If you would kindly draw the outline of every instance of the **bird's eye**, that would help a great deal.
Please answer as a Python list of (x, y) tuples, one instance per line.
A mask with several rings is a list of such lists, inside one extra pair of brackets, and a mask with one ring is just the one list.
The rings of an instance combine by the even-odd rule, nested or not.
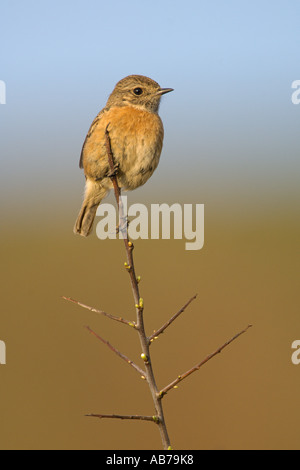
[(133, 90), (134, 94), (138, 96), (142, 94), (143, 92), (142, 88), (138, 87)]

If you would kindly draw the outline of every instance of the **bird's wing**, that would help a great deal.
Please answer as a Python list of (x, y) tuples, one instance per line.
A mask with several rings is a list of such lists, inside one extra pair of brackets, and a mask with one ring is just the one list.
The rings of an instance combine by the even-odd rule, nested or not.
[(106, 110), (105, 107), (96, 117), (92, 123), (89, 130), (84, 142), (81, 153), (80, 159), (79, 166), (82, 170), (83, 166), (84, 153), (85, 147), (88, 141), (92, 135), (97, 125), (97, 124), (103, 115)]

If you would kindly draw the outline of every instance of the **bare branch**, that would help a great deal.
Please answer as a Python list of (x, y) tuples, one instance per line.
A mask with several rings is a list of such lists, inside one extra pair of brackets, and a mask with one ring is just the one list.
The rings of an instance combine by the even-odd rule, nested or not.
[(124, 216), (124, 209), (121, 196), (121, 190), (118, 184), (117, 176), (117, 172), (115, 170), (115, 164), (111, 147), (111, 143), (108, 129), (110, 124), (108, 124), (105, 131), (106, 140), (105, 142), (111, 174), (111, 179), (113, 184), (115, 196), (118, 205), (119, 213), (119, 218), (121, 222), (120, 228), (123, 236), (127, 257), (126, 268), (130, 276), (131, 284), (135, 302), (136, 305), (139, 304), (140, 297), (138, 283), (136, 277), (132, 252), (134, 247), (128, 236), (128, 228), (127, 224), (122, 223)]
[(106, 418), (112, 419), (131, 420), (140, 420), (149, 421), (153, 422), (157, 424), (159, 423), (159, 419), (157, 416), (153, 416), (133, 415), (126, 415), (106, 414), (88, 414), (90, 415), (86, 415), (86, 417), (92, 417), (101, 419)]
[(109, 314), (104, 311), (91, 307), (71, 298), (63, 296), (63, 299), (76, 304), (79, 306), (84, 308), (90, 311), (107, 317), (113, 320), (123, 323), (132, 327), (135, 327), (136, 325), (134, 321), (130, 321), (126, 320), (121, 317), (119, 317)]
[(169, 326), (183, 313), (193, 300), (195, 300), (197, 296), (197, 294), (196, 294), (178, 311), (175, 315), (158, 330), (153, 333), (148, 339), (150, 343), (155, 339), (161, 334), (165, 331), (165, 329)]
[(117, 202), (119, 205), (120, 195), (121, 197), (121, 192), (116, 176), (117, 172), (115, 166), (113, 158), (113, 154), (112, 152), (110, 138), (108, 129), (110, 124), (109, 122), (105, 130), (106, 141), (105, 142), (108, 159), (111, 173), (110, 177), (112, 181)]
[(133, 415), (99, 414), (90, 414), (85, 416), (102, 419), (105, 418), (111, 419), (152, 421), (158, 425), (160, 432), (164, 449), (166, 450), (171, 448), (163, 411), (162, 402), (162, 398), (171, 388), (176, 388), (177, 384), (199, 369), (206, 363), (249, 329), (251, 325), (236, 335), (199, 363), (176, 379), (160, 391), (157, 387), (150, 357), (150, 344), (172, 324), (187, 308), (198, 295), (195, 295), (174, 315), (162, 326), (156, 331), (151, 336), (147, 337), (144, 325), (144, 302), (140, 295), (139, 286), (139, 280), (136, 276), (133, 255), (134, 245), (129, 239), (127, 221), (124, 216), (124, 208), (120, 188), (117, 177), (118, 169), (118, 165), (114, 161), (114, 157), (111, 146), (111, 142), (108, 128), (110, 124), (108, 124), (105, 130), (105, 143), (108, 159), (110, 171), (107, 176), (111, 179), (119, 212), (119, 224), (126, 250), (127, 260), (124, 264), (130, 278), (131, 285), (136, 312), (136, 322), (131, 322), (120, 317), (109, 314), (101, 310), (96, 309), (71, 298), (63, 297), (63, 299), (74, 303), (92, 312), (103, 315), (111, 319), (128, 325), (135, 328), (139, 336), (142, 352), (141, 356), (144, 362), (145, 370), (143, 370), (126, 356), (118, 350), (106, 340), (96, 333), (88, 326), (86, 326), (87, 330), (103, 343), (117, 355), (127, 363), (133, 367), (148, 384), (152, 397), (155, 409), (155, 416)]
[[(136, 323), (136, 327), (139, 336), (145, 367), (145, 377), (149, 386), (158, 419), (158, 424), (164, 449), (168, 449), (170, 446), (170, 442), (164, 417), (163, 409), (161, 400), (158, 394), (158, 390), (155, 379), (150, 357), (149, 342), (145, 331), (143, 314), (144, 312), (144, 302), (140, 295), (138, 282), (135, 270), (133, 255), (133, 251), (134, 247), (128, 236), (128, 225), (123, 223), (124, 217), (124, 210), (121, 195), (121, 191), (117, 181), (116, 168), (113, 156), (108, 128), (108, 125), (105, 132), (106, 138), (106, 147), (111, 174), (111, 178), (113, 185), (116, 199), (119, 209), (119, 219), (122, 225), (121, 229), (127, 256), (127, 262), (125, 266), (129, 274), (136, 311), (137, 320)], [(125, 225), (126, 230), (123, 229)]]
[(240, 336), (245, 333), (248, 329), (252, 327), (252, 325), (248, 325), (245, 329), (237, 334), (232, 338), (220, 347), (214, 352), (206, 357), (205, 359), (195, 366), (183, 374), (178, 376), (176, 379), (159, 392), (159, 396), (162, 397), (171, 389), (177, 386), (177, 384), (199, 369), (211, 359), (218, 354), (222, 352), (223, 349), (229, 345)]
[(133, 367), (143, 378), (147, 378), (145, 376), (145, 372), (137, 365), (126, 356), (118, 350), (106, 340), (104, 339), (96, 333), (88, 326), (84, 327), (98, 339), (111, 349), (111, 350), (121, 358), (127, 363)]

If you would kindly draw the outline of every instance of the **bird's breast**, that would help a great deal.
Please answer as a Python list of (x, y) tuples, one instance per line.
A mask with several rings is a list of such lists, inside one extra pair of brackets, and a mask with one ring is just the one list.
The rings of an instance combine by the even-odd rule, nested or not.
[(97, 116), (92, 125), (85, 142), (82, 155), (83, 166), (87, 177), (99, 181), (107, 177), (109, 170), (108, 157), (105, 143), (106, 140), (105, 133), (107, 127), (108, 129), (114, 161), (119, 164), (118, 180), (122, 188), (129, 189), (134, 189), (144, 184), (153, 173), (158, 165), (163, 143), (164, 131), (162, 122), (160, 118), (157, 114), (146, 111), (129, 106), (122, 107), (113, 107), (104, 110)]
[(122, 107), (120, 108), (112, 108), (108, 114), (107, 119), (111, 118), (109, 128), (112, 149), (115, 159), (120, 165), (120, 169), (119, 178), (121, 185), (127, 189), (133, 189), (144, 184), (153, 173), (158, 164), (162, 148), (164, 132), (161, 118), (156, 114), (131, 107)]

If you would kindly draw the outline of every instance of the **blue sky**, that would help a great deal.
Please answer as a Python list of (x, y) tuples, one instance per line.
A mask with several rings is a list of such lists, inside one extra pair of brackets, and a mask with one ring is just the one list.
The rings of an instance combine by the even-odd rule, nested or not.
[(164, 97), (160, 113), (164, 122), (166, 133), (164, 149), (159, 171), (153, 177), (153, 184), (158, 186), (170, 181), (183, 181), (187, 188), (201, 186), (203, 195), (208, 188), (217, 187), (230, 194), (234, 185), (236, 191), (263, 191), (267, 187), (271, 195), (278, 190), (296, 192), (298, 187), (300, 106), (291, 104), (292, 82), (300, 78), (299, 42), (300, 1), (193, 0), (183, 2), (178, 0), (126, 1), (2, 0), (0, 15), (1, 19), (0, 42), (1, 46), (0, 79), (5, 81), (7, 89), (7, 105), (0, 105), (1, 194), (9, 187), (13, 197), (28, 188), (32, 191), (42, 188), (45, 194), (66, 192), (82, 190), (83, 176), (78, 169), (78, 160), (83, 140), (92, 120), (102, 107), (116, 82), (128, 74), (136, 73), (150, 76), (165, 87), (173, 87), (175, 92)]

